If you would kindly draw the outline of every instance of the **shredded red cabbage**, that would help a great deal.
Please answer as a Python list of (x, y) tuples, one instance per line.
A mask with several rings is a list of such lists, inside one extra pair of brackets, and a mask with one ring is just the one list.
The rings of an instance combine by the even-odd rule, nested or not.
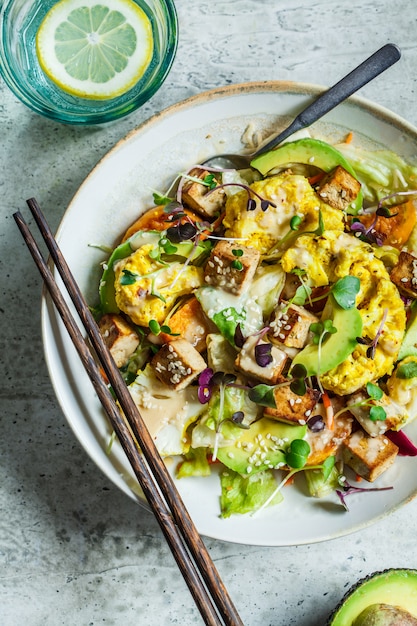
[(394, 444), (398, 446), (400, 456), (417, 456), (417, 448), (414, 444), (409, 438), (403, 431), (387, 431), (385, 434)]

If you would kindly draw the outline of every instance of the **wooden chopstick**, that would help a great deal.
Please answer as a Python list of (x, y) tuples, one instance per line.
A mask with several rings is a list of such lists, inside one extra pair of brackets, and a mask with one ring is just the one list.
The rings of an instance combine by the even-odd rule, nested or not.
[[(124, 421), (106, 385), (78, 327), (57, 285), (53, 276), (20, 212), (13, 214), (17, 224), (76, 348), (85, 368), (104, 407), (138, 480), (162, 530), (193, 597), (206, 624), (215, 626), (223, 623), (227, 626), (244, 626), (203, 542), (150, 435), (110, 353), (102, 338), (97, 325), (35, 199), (29, 199), (28, 204), (50, 253), (96, 353), (119, 402), (128, 423)], [(138, 452), (137, 442), (142, 453)]]

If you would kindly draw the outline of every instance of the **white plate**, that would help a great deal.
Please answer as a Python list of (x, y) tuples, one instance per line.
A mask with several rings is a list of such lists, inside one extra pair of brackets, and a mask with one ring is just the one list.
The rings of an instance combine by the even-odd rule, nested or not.
[[(177, 173), (213, 154), (223, 151), (236, 152), (242, 150), (241, 137), (251, 122), (258, 128), (281, 128), (323, 88), (317, 86), (278, 82), (231, 86), (199, 95), (156, 115), (117, 144), (89, 175), (70, 204), (58, 231), (58, 240), (77, 281), (90, 303), (96, 302), (101, 260), (106, 256), (91, 244), (113, 246), (139, 213), (152, 205), (153, 190), (165, 191)], [(284, 503), (253, 516), (236, 516), (223, 521), (219, 516), (219, 477), (181, 479), (178, 488), (201, 534), (226, 541), (253, 545), (284, 546), (317, 542), (345, 535), (375, 522), (415, 496), (417, 491), (416, 458), (399, 458), (395, 464), (378, 482), (378, 486), (394, 485), (393, 490), (349, 496), (350, 512), (345, 512), (335, 499), (317, 500), (306, 496), (296, 487), (284, 488)], [(106, 452), (110, 431), (100, 405), (69, 338), (50, 301), (47, 297), (42, 306), (44, 347), (50, 374), (60, 404), (74, 433), (98, 467), (127, 495), (143, 503), (130, 467), (118, 445), (114, 445), (110, 456)], [(417, 130), (388, 111), (359, 98), (352, 98), (326, 116), (326, 122), (317, 123), (311, 131), (331, 141), (343, 138), (348, 131), (362, 134), (365, 142), (376, 139), (407, 158), (417, 154)], [(417, 438), (417, 424), (408, 431)]]

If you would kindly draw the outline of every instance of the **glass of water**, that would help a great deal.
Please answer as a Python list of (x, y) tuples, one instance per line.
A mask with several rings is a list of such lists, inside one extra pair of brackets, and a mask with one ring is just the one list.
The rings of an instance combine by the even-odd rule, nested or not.
[[(178, 42), (178, 24), (175, 6), (172, 0), (128, 0), (128, 4), (137, 4), (144, 13), (152, 31), (152, 50), (149, 62), (143, 76), (124, 93), (108, 98), (83, 97), (63, 90), (58, 83), (51, 80), (40, 64), (36, 47), (36, 37), (40, 26), (48, 12), (60, 2), (52, 0), (4, 0), (0, 9), (0, 74), (8, 86), (21, 101), (35, 112), (64, 123), (75, 124), (95, 124), (112, 121), (124, 116), (141, 106), (158, 90), (167, 76), (174, 60)], [(75, 1), (73, 6), (80, 7), (80, 2)]]

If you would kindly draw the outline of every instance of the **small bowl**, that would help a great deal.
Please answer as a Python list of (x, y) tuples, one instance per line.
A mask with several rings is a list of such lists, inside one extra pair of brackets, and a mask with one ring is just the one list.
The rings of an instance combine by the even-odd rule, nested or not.
[(64, 92), (47, 78), (40, 67), (37, 58), (35, 42), (36, 33), (43, 18), (57, 0), (4, 0), (0, 10), (0, 72), (9, 88), (21, 101), (35, 112), (60, 122), (79, 125), (97, 124), (116, 120), (137, 109), (150, 99), (161, 86), (168, 74), (174, 60), (178, 42), (178, 22), (175, 6), (172, 0), (134, 0), (147, 14), (151, 21), (154, 41), (154, 53), (150, 64), (141, 80), (127, 92), (115, 98), (106, 100), (98, 100), (76, 97)]

